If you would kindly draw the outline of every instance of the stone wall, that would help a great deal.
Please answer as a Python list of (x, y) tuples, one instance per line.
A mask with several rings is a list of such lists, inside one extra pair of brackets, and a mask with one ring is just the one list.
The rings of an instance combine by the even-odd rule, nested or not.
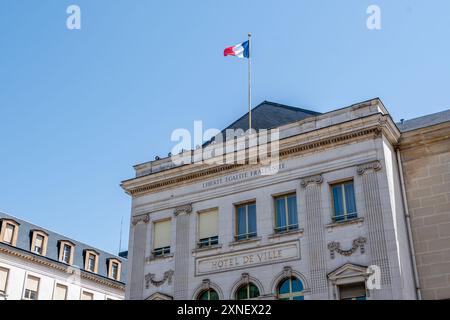
[(408, 204), (411, 217), (411, 224), (415, 249), (421, 289), (423, 299), (450, 299), (450, 144), (448, 124), (442, 125), (420, 129), (405, 133), (401, 145), (401, 150)]

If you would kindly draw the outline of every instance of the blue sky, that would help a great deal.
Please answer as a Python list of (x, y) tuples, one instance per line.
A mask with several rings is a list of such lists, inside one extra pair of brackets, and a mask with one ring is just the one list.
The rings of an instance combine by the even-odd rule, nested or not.
[[(253, 104), (268, 100), (323, 112), (375, 97), (381, 98), (395, 120), (411, 118), (448, 109), (450, 105), (450, 31), (450, 1), (312, 0), (251, 0), (202, 1), (58, 0), (1, 0), (0, 8), (0, 210), (111, 252), (118, 252), (120, 221), (124, 218), (123, 248), (127, 247), (130, 200), (119, 187), (120, 181), (133, 177), (132, 165), (153, 159), (157, 155), (165, 155), (176, 143), (170, 141), (170, 133), (177, 128), (193, 129), (193, 120), (202, 120), (206, 128), (223, 128), (246, 112), (246, 63), (242, 60), (221, 55), (224, 48), (245, 40), (248, 32), (253, 33)], [(382, 30), (368, 30), (366, 9), (371, 3), (381, 7)], [(66, 29), (67, 8), (71, 3), (81, 7), (81, 30)]]

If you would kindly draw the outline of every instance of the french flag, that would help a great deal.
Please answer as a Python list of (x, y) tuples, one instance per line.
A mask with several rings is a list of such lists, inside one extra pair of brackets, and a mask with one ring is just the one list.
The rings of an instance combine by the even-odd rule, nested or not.
[(248, 40), (244, 42), (236, 45), (234, 46), (229, 47), (224, 50), (224, 56), (229, 56), (227, 55), (235, 56), (239, 58), (249, 58), (249, 42)]

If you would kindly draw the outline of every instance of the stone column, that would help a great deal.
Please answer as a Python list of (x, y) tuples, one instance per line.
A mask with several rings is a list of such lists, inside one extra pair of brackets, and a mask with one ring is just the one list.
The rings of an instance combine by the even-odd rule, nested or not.
[(190, 241), (189, 237), (190, 229), (190, 213), (192, 212), (192, 208), (191, 204), (188, 204), (175, 208), (174, 214), (176, 218), (176, 240), (175, 257), (174, 280), (174, 300), (185, 300), (189, 299), (188, 294), (189, 263), (190, 253)]
[[(382, 205), (377, 176), (377, 171), (381, 170), (381, 165), (379, 161), (375, 161), (358, 166), (357, 173), (362, 177), (362, 181), (365, 203), (365, 220), (367, 224), (368, 234), (368, 245), (371, 252), (372, 264), (380, 267), (381, 271), (381, 285), (387, 285), (391, 283), (389, 263), (387, 249), (383, 218)], [(375, 295), (380, 290), (374, 290)]]
[(321, 294), (327, 291), (326, 258), (326, 247), (324, 235), (324, 226), (322, 216), (322, 207), (321, 184), (324, 178), (320, 175), (314, 175), (316, 176), (307, 177), (301, 180), (301, 185), (305, 191), (306, 226), (306, 230), (308, 238), (309, 262), (310, 272), (311, 294)]
[(144, 285), (144, 270), (146, 251), (147, 229), (148, 231), (149, 214), (138, 216), (132, 219), (133, 237), (132, 251), (130, 254), (131, 269), (129, 282), (126, 286), (130, 288), (129, 295), (129, 300), (140, 300), (144, 299), (143, 295)]

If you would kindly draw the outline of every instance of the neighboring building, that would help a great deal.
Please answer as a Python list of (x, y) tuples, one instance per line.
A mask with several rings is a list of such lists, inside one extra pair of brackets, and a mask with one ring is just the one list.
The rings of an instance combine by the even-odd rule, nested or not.
[[(169, 157), (134, 166), (137, 177), (122, 182), (122, 187), (132, 198), (132, 213), (130, 227), (128, 285), (126, 291), (126, 299), (420, 299), (420, 284), (425, 281), (424, 298), (448, 298), (449, 250), (448, 219), (448, 155), (431, 156), (433, 152), (448, 152), (448, 133), (443, 140), (431, 120), (432, 130), (407, 131), (413, 120), (396, 125), (380, 100), (375, 99), (323, 114), (264, 101), (253, 109), (253, 126), (256, 130), (277, 127), (280, 133), (280, 157), (279, 172), (274, 175), (261, 175), (262, 165), (198, 164), (174, 165)], [(439, 188), (427, 180), (431, 189), (425, 193), (409, 191), (405, 200), (399, 147), (405, 150), (404, 161), (423, 156), (436, 157), (442, 167), (431, 167), (427, 159), (406, 166), (405, 178), (411, 189), (417, 186), (415, 170), (422, 166), (431, 177), (438, 174)], [(426, 233), (419, 226), (433, 223), (436, 241), (428, 238), (411, 241), (411, 232)], [(446, 279), (447, 291), (428, 291), (442, 275)], [(228, 127), (248, 129), (247, 115)], [(439, 267), (432, 265), (430, 250), (439, 250)], [(406, 151), (412, 145), (421, 143), (426, 152)], [(436, 140), (436, 147), (427, 150), (426, 140)], [(412, 229), (408, 213), (406, 199), (412, 211)], [(417, 245), (418, 272), (413, 251)], [(425, 198), (417, 203), (410, 195)], [(220, 149), (222, 144), (214, 142), (214, 148)], [(434, 216), (415, 219), (421, 214)], [(443, 195), (431, 198), (430, 192)], [(420, 207), (428, 208), (427, 212), (419, 211)], [(399, 126), (406, 131), (403, 136)]]
[(0, 299), (15, 300), (124, 300), (127, 260), (92, 247), (4, 213), (0, 213)]
[(406, 189), (418, 271), (423, 299), (450, 299), (450, 110), (403, 122), (399, 127), (403, 131), (400, 144), (403, 166), (403, 171)]

